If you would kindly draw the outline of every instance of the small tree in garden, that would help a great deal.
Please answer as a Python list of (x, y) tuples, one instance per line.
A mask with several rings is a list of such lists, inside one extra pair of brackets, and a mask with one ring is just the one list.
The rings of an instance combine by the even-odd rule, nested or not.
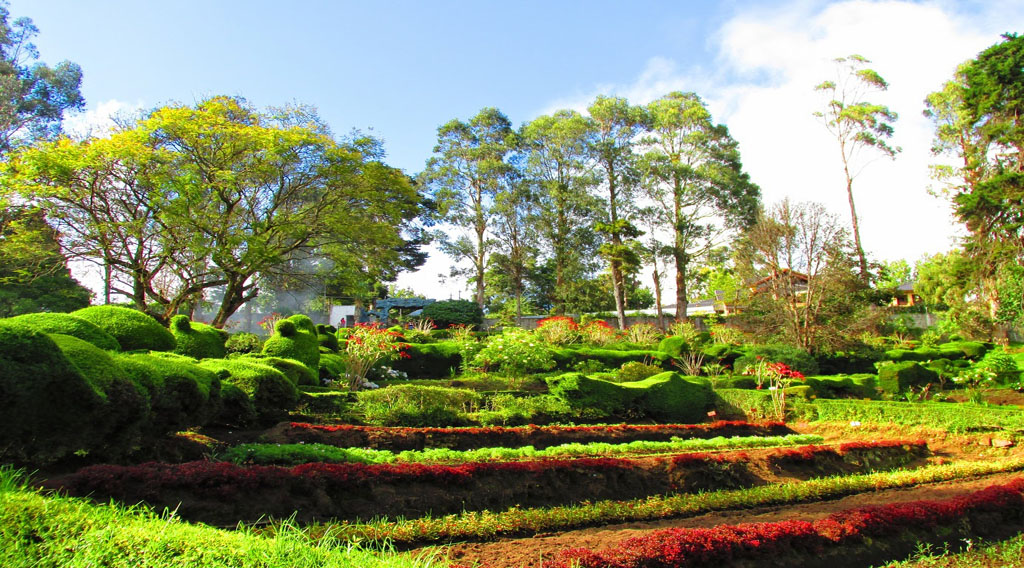
[(548, 343), (554, 345), (565, 345), (580, 341), (579, 325), (570, 317), (566, 316), (553, 316), (539, 321), (536, 332), (539, 337)]
[(366, 324), (360, 323), (353, 327), (342, 355), (345, 361), (345, 377), (349, 390), (354, 391), (359, 390), (367, 383), (366, 378), (369, 371), (378, 363), (388, 361), (396, 357), (408, 358), (410, 356), (403, 350), (409, 345), (402, 342), (400, 334), (382, 327), (378, 324)]
[(803, 374), (793, 369), (781, 362), (770, 362), (759, 357), (757, 363), (744, 370), (744, 375), (750, 375), (754, 377), (757, 385), (757, 389), (762, 389), (766, 383), (772, 399), (772, 404), (776, 419), (780, 421), (785, 421), (786, 405), (785, 388), (791, 384), (794, 379), (801, 380), (805, 378)]
[(579, 326), (579, 331), (584, 343), (602, 346), (612, 342), (616, 339), (617, 335), (616, 330), (604, 320), (592, 320)]
[(474, 358), (474, 364), (487, 368), (497, 367), (505, 375), (510, 378), (510, 387), (514, 386), (518, 379), (531, 372), (551, 369), (555, 365), (551, 350), (534, 334), (520, 328), (505, 328), (502, 334), (491, 338), (486, 345)]

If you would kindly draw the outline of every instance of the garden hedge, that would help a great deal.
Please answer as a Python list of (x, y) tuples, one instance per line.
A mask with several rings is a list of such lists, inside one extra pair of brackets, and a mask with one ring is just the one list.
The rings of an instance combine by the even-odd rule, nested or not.
[(176, 341), (176, 345), (173, 352), (196, 359), (213, 358), (224, 358), (226, 354), (225, 344), (229, 336), (228, 332), (200, 322), (191, 322), (186, 315), (177, 315), (171, 318), (169, 328)]
[(481, 395), (471, 390), (406, 384), (390, 386), (385, 388), (357, 393), (358, 401), (357, 408), (362, 412), (367, 423), (385, 426), (458, 426), (467, 424), (466, 414), (475, 410), (483, 400)]
[(176, 344), (173, 334), (148, 314), (130, 308), (108, 305), (86, 307), (71, 313), (73, 315), (90, 321), (114, 337), (123, 351), (141, 350), (164, 351), (173, 351)]
[(316, 327), (318, 340), (321, 346), (333, 352), (339, 351), (339, 341), (337, 335), (337, 329), (332, 326), (324, 324), (319, 324), (314, 327)]
[(683, 353), (689, 350), (689, 346), (684, 338), (680, 336), (667, 336), (660, 341), (657, 348), (660, 351), (672, 357), (678, 358)]
[(297, 314), (279, 321), (275, 326), (275, 332), (264, 344), (261, 352), (265, 355), (297, 360), (308, 367), (312, 372), (319, 372), (320, 340), (315, 326), (310, 318), (304, 315)]
[[(281, 372), (296, 386), (315, 386), (319, 385), (319, 372), (315, 373), (305, 365), (299, 361), (292, 359), (262, 355), (249, 354), (239, 357), (239, 359), (250, 360), (261, 364), (270, 366)], [(321, 359), (325, 355), (321, 354)]]
[(908, 388), (922, 386), (938, 381), (938, 374), (932, 370), (915, 361), (896, 362), (881, 366), (878, 371), (878, 386), (886, 392), (894, 394), (906, 391)]
[(340, 355), (336, 353), (321, 353), (319, 364), (319, 377), (320, 381), (334, 381), (340, 379), (346, 370), (345, 359)]
[(756, 345), (746, 348), (744, 355), (735, 360), (734, 369), (736, 373), (741, 373), (748, 367), (754, 365), (760, 360), (770, 362), (781, 362), (793, 369), (805, 375), (814, 375), (819, 374), (819, 367), (815, 358), (808, 353), (798, 348), (785, 345)]
[(450, 377), (453, 369), (457, 371), (460, 367), (462, 360), (458, 343), (451, 341), (425, 344), (410, 344), (404, 351), (409, 354), (409, 358), (399, 358), (389, 363), (392, 368), (406, 373), (410, 379)]
[(105, 350), (116, 351), (120, 350), (120, 346), (114, 337), (95, 324), (88, 320), (65, 313), (33, 313), (21, 315), (7, 319), (9, 323), (26, 326), (43, 333), (57, 333), (77, 337)]
[(707, 418), (706, 413), (713, 401), (712, 390), (709, 382), (691, 378), (685, 378), (675, 372), (666, 372), (640, 381), (619, 384), (588, 377), (580, 373), (569, 373), (547, 379), (550, 393), (567, 403), (571, 408), (579, 413), (597, 411), (605, 415), (622, 415), (636, 411), (655, 419), (685, 423), (699, 422)]
[(432, 303), (422, 308), (421, 318), (433, 320), (438, 329), (445, 329), (453, 325), (460, 325), (479, 326), (483, 320), (483, 312), (476, 303), (468, 300), (446, 300)]
[(41, 332), (0, 320), (0, 399), (0, 456), (6, 459), (24, 461), (39, 465), (50, 463), (83, 449), (88, 450), (96, 443), (95, 426), (106, 402), (106, 395), (85, 377), (63, 353), (52, 338)]
[(217, 373), (203, 368), (182, 356), (167, 356), (172, 354), (150, 354), (134, 353), (114, 355), (114, 362), (135, 382), (142, 385), (148, 390), (150, 398), (151, 418), (148, 424), (150, 434), (157, 435), (176, 432), (187, 428), (205, 425), (221, 412), (221, 378)]
[(266, 423), (277, 421), (287, 418), (288, 411), (294, 407), (298, 398), (297, 388), (283, 373), (272, 367), (253, 360), (239, 358), (237, 359), (209, 359), (199, 362), (200, 366), (214, 372), (224, 371), (228, 374), (223, 380), (238, 388), (251, 398), (259, 420)]
[(579, 364), (585, 361), (597, 361), (609, 369), (616, 369), (628, 362), (644, 362), (666, 368), (670, 365), (672, 357), (664, 352), (655, 350), (644, 350), (622, 351), (608, 349), (588, 347), (563, 347), (551, 349), (555, 365), (555, 369), (565, 371), (571, 371)]

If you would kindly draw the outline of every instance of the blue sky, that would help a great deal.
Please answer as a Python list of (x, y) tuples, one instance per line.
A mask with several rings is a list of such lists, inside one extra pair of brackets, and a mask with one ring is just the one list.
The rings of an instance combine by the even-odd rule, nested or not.
[[(831, 58), (856, 53), (867, 56), (892, 87), (877, 98), (900, 114), (895, 142), (905, 150), (896, 160), (871, 162), (854, 184), (866, 250), (878, 259), (915, 258), (949, 249), (955, 233), (945, 202), (928, 194), (930, 126), (921, 115), (923, 97), (951, 76), (955, 65), (998, 41), (1000, 32), (1024, 31), (1024, 3), (1018, 0), (962, 1), (619, 1), (418, 2), (404, 1), (195, 1), (11, 0), (10, 14), (30, 17), (41, 30), (36, 42), (45, 63), (68, 59), (82, 65), (88, 112), (70, 120), (72, 126), (101, 123), (110, 112), (176, 101), (193, 102), (215, 94), (242, 95), (258, 106), (298, 102), (315, 105), (337, 134), (359, 127), (384, 139), (391, 164), (416, 174), (430, 155), (437, 126), (453, 118), (467, 118), (486, 105), (500, 108), (516, 125), (559, 108), (582, 108), (598, 94), (617, 94), (643, 104), (672, 90), (695, 91), (707, 101), (716, 121), (725, 123), (739, 142), (745, 166), (769, 203), (785, 198), (821, 201), (843, 219), (849, 218), (837, 150), (825, 130), (810, 114), (820, 102), (811, 88), (831, 73)], [(419, 276), (405, 276), (399, 283), (429, 294), (442, 295), (435, 278), (451, 263), (437, 253)]]

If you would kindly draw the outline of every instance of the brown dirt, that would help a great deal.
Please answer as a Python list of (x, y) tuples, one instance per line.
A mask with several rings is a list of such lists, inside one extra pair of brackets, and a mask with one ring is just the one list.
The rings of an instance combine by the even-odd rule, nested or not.
[(994, 484), (1002, 484), (1022, 475), (1018, 472), (965, 480), (960, 480), (923, 485), (910, 488), (893, 489), (857, 494), (834, 500), (802, 504), (717, 512), (686, 518), (601, 526), (533, 537), (480, 543), (463, 543), (440, 547), (440, 551), (451, 561), (470, 566), (478, 564), (500, 568), (537, 566), (541, 559), (550, 559), (565, 548), (580, 547), (605, 550), (613, 548), (626, 539), (661, 529), (711, 527), (723, 524), (733, 524), (801, 520), (812, 521), (842, 510), (866, 506), (924, 500), (942, 500), (974, 492)]

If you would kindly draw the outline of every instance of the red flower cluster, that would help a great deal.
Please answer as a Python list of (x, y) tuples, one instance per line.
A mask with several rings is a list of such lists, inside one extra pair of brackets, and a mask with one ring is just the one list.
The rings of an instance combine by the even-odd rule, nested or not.
[(566, 316), (552, 316), (538, 320), (537, 325), (538, 329), (556, 323), (564, 323), (570, 330), (578, 330), (578, 325), (573, 318)]
[(984, 514), (988, 526), (996, 526), (1001, 522), (1019, 521), (1024, 514), (1024, 478), (1019, 478), (1005, 485), (990, 487), (972, 494), (943, 501), (921, 501), (846, 510), (814, 522), (794, 521), (719, 526), (710, 528), (660, 530), (625, 541), (613, 549), (601, 552), (583, 548), (565, 549), (556, 560), (542, 563), (542, 568), (567, 568), (574, 565), (583, 568), (636, 568), (682, 566), (712, 566), (727, 565), (738, 560), (771, 557), (777, 563), (783, 555), (796, 553), (815, 554), (828, 547), (860, 542), (866, 537), (877, 539), (899, 534), (905, 530), (954, 525), (973, 515)]
[(772, 363), (768, 363), (767, 366), (769, 371), (775, 373), (782, 378), (789, 378), (802, 380), (806, 377), (801, 373), (791, 368), (787, 364), (780, 362), (774, 362)]

